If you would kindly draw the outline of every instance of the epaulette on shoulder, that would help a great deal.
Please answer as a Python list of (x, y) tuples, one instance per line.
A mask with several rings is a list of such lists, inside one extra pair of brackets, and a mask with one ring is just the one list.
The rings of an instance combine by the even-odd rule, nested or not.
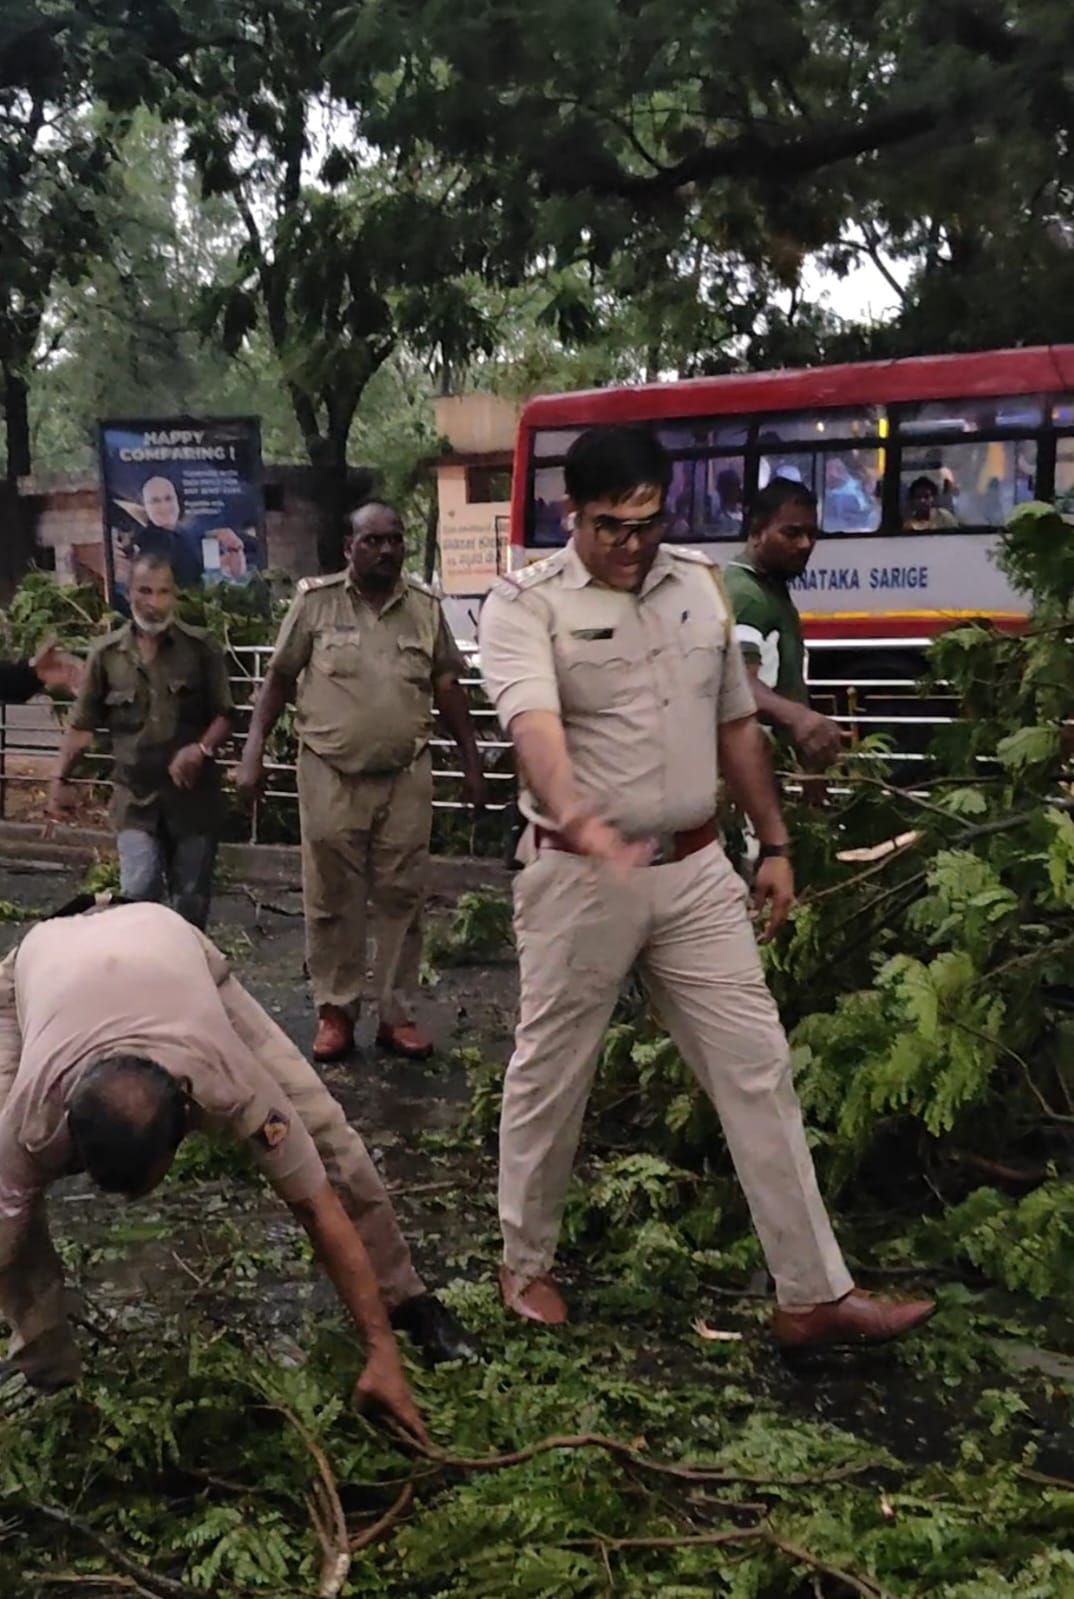
[(552, 577), (561, 569), (566, 557), (566, 550), (560, 550), (517, 571), (502, 574), (490, 591), (510, 600), (515, 600), (522, 594)]
[(346, 578), (346, 572), (316, 576), (308, 576), (300, 579), (296, 587), (296, 593), (302, 595), (318, 590), (343, 583)]
[(433, 587), (415, 574), (407, 572), (403, 577), (408, 586), (428, 597), (438, 599), (439, 597)]
[(688, 547), (676, 545), (664, 545), (663, 547), (669, 556), (673, 558), (713, 568), (714, 564), (706, 554), (698, 550)]

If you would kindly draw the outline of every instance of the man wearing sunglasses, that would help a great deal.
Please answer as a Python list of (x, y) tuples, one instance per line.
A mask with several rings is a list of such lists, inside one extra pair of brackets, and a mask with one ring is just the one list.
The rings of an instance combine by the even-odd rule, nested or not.
[(366, 1343), (367, 1363), (357, 1385), (360, 1399), (388, 1410), (413, 1431), (422, 1428), (400, 1365), (393, 1328), (407, 1331), (430, 1359), (457, 1358), (476, 1352), (459, 1324), (418, 1278), (386, 1191), (361, 1139), (302, 1054), (230, 973), (226, 959), (208, 939), (169, 908), (153, 903), (125, 903), (54, 918), (37, 925), (0, 965), (0, 1314), (14, 1329), (9, 1362), (44, 1392), (77, 1380), (80, 1359), (67, 1320), (62, 1266), (48, 1235), (44, 1191), (56, 1179), (84, 1172), (103, 1190), (137, 1200), (161, 1184), (187, 1131), (214, 1126), (247, 1144), (263, 1173), (309, 1234), (318, 1257)]
[(525, 572), (499, 580), (484, 603), (480, 627), (481, 666), (502, 725), (514, 744), (522, 781), (521, 809), (530, 822), (520, 846), (524, 867), (515, 880), (515, 923), (521, 970), (520, 1017), (504, 1087), (500, 1145), (500, 1215), (505, 1247), (500, 1289), (508, 1309), (537, 1323), (562, 1324), (568, 1312), (551, 1273), (567, 1187), (600, 1047), (623, 981), (637, 964), (661, 1019), (716, 1107), (776, 1286), (775, 1339), (789, 1349), (886, 1340), (903, 1334), (932, 1314), (932, 1301), (897, 1306), (855, 1290), (821, 1199), (790, 1073), (788, 1045), (760, 966), (743, 883), (722, 851), (714, 815), (719, 778), (751, 819), (761, 846), (752, 893), (770, 939), (794, 905), (789, 843), (730, 605), (718, 573), (696, 552), (662, 545), (672, 462), (649, 428), (613, 426), (590, 429), (572, 443), (564, 469), (574, 528), (569, 546)]

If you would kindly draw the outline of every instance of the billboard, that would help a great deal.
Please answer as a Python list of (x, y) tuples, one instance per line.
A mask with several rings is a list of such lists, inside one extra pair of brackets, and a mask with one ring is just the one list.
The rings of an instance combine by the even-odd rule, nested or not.
[(179, 585), (186, 588), (210, 584), (246, 584), (265, 564), (260, 422), (257, 418), (107, 420), (99, 424), (99, 452), (108, 598), (123, 605), (132, 561), (138, 554), (164, 554), (170, 560)]

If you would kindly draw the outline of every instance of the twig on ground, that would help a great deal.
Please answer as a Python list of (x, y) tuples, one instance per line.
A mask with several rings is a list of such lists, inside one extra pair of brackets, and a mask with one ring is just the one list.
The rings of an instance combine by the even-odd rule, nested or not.
[(398, 1520), (410, 1506), (414, 1496), (413, 1481), (408, 1481), (391, 1507), (369, 1527), (349, 1538), (349, 1552), (351, 1556), (378, 1541)]
[(456, 1178), (412, 1185), (408, 1184), (395, 1184), (387, 1185), (387, 1190), (391, 1195), (411, 1196), (458, 1189), (463, 1186), (463, 1180), (460, 1176)]
[(256, 912), (268, 911), (274, 914), (289, 918), (302, 918), (305, 912), (300, 908), (286, 907), (272, 901), (259, 899), (245, 884), (238, 885), (240, 891), (254, 907)]
[(314, 1491), (307, 1501), (313, 1525), (322, 1548), (323, 1558), (318, 1599), (337, 1599), (346, 1582), (350, 1567), (350, 1539), (334, 1473), (321, 1446), (293, 1411), (278, 1402), (269, 1406), (285, 1418), (301, 1439), (314, 1462), (318, 1473)]
[(554, 1435), (517, 1451), (484, 1457), (455, 1457), (433, 1445), (424, 1445), (398, 1427), (391, 1427), (397, 1438), (411, 1449), (448, 1470), (481, 1472), (516, 1467), (552, 1451), (590, 1448), (601, 1449), (645, 1471), (689, 1482), (710, 1483), (739, 1483), (759, 1487), (802, 1487), (844, 1480), (884, 1466), (884, 1462), (875, 1459), (851, 1463), (834, 1471), (813, 1476), (778, 1478), (753, 1475), (730, 1469), (652, 1460), (623, 1440), (599, 1434)]
[(23, 1501), (31, 1511), (83, 1537), (97, 1546), (114, 1564), (122, 1574), (132, 1579), (139, 1590), (157, 1599), (204, 1599), (204, 1592), (177, 1580), (156, 1574), (136, 1561), (111, 1539), (80, 1518), (55, 1506), (28, 1498)]
[(1028, 1468), (1021, 1468), (1017, 1474), (1022, 1479), (1039, 1486), (1056, 1488), (1067, 1492), (1074, 1493), (1074, 1480), (1039, 1472)]
[(796, 1565), (805, 1566), (818, 1574), (840, 1582), (863, 1599), (895, 1599), (891, 1592), (866, 1576), (831, 1565), (809, 1551), (783, 1539), (766, 1526), (678, 1536), (650, 1537), (598, 1538), (568, 1541), (563, 1548), (599, 1547), (606, 1557), (609, 1552), (657, 1550), (730, 1546), (761, 1543), (781, 1553)]

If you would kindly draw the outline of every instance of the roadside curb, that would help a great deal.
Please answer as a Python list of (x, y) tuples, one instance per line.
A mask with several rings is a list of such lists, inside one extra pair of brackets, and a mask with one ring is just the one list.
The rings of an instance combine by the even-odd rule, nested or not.
[[(9, 821), (0, 823), (0, 864), (20, 864), (49, 868), (84, 868), (98, 858), (114, 856), (114, 837), (111, 831), (63, 824)], [(298, 890), (301, 884), (300, 852), (297, 846), (224, 843), (220, 851), (220, 868), (243, 884), (262, 884)], [(463, 892), (478, 890), (507, 891), (511, 875), (499, 860), (470, 857), (434, 856), (431, 863), (430, 895), (453, 899)]]

